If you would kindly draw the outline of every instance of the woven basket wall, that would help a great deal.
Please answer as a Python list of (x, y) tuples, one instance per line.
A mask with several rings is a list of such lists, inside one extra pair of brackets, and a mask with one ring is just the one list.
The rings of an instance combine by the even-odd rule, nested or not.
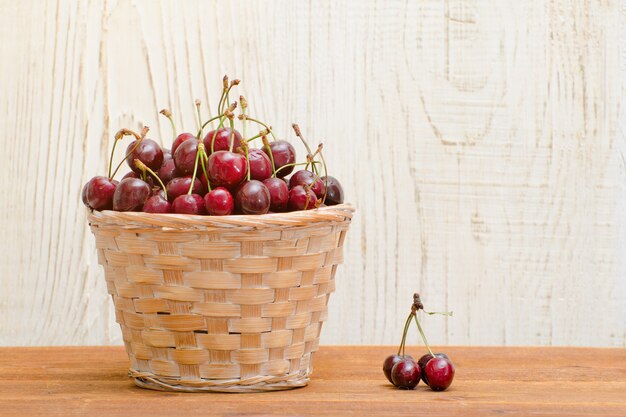
[(96, 241), (99, 263), (104, 267), (108, 290), (112, 297), (130, 362), (130, 374), (139, 386), (156, 389), (182, 391), (250, 392), (288, 389), (306, 385), (312, 369), (312, 354), (317, 350), (322, 323), (327, 318), (327, 302), (335, 287), (334, 278), (337, 266), (342, 262), (342, 247), (354, 209), (348, 204), (314, 210), (257, 216), (228, 216), (222, 217), (154, 214), (106, 211), (90, 213), (88, 218)]

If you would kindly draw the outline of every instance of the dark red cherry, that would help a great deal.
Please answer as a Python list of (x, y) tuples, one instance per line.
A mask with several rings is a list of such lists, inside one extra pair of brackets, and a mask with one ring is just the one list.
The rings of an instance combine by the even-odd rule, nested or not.
[(149, 196), (150, 196), (151, 190), (149, 186), (146, 182), (136, 178), (126, 178), (121, 181), (116, 188), (113, 197), (113, 210), (120, 211), (139, 211)]
[(138, 145), (136, 140), (130, 143), (126, 151), (127, 155), (137, 144), (137, 146), (126, 159), (129, 166), (136, 173), (140, 174), (141, 170), (135, 165), (135, 159), (138, 159), (151, 169), (155, 171), (159, 169), (163, 161), (163, 152), (159, 144), (152, 140), (145, 138)]
[(384, 374), (389, 381), (393, 384), (393, 382), (391, 376), (391, 371), (394, 365), (400, 361), (401, 360), (405, 358), (414, 359), (409, 355), (403, 355), (405, 356), (395, 354), (391, 355), (386, 358), (383, 364), (383, 370)]
[(312, 209), (316, 208), (317, 199), (315, 193), (310, 189), (306, 190), (303, 186), (299, 185), (292, 188), (289, 192), (289, 202), (288, 207), (292, 210), (305, 210)]
[[(167, 195), (169, 200), (172, 201), (179, 196), (187, 193), (191, 184), (191, 176), (186, 176), (184, 177), (177, 177), (168, 182), (166, 186)], [(195, 177), (192, 193), (199, 194), (204, 194), (204, 188), (199, 180)]]
[(250, 166), (250, 171), (251, 179), (262, 181), (272, 176), (271, 162), (268, 156), (264, 152), (259, 149), (251, 148), (253, 149), (249, 149), (248, 155)]
[(171, 203), (165, 199), (162, 192), (158, 192), (153, 195), (147, 199), (143, 206), (143, 211), (149, 213), (171, 213), (172, 209), (171, 207)]
[(263, 180), (263, 184), (267, 187), (270, 193), (270, 198), (271, 202), (270, 206), (270, 210), (274, 212), (283, 212), (287, 210), (289, 202), (289, 189), (286, 182), (280, 178), (268, 178)]
[(235, 205), (238, 211), (244, 214), (264, 214), (268, 212), (270, 207), (270, 193), (266, 186), (261, 182), (257, 180), (251, 180), (241, 185), (237, 190), (235, 194)]
[[(133, 178), (142, 179), (141, 176), (143, 174), (139, 174), (133, 171), (131, 171), (127, 173), (122, 177), (122, 180), (128, 178)], [(149, 185), (151, 189), (154, 187), (154, 181), (152, 177), (149, 173), (146, 174), (146, 178), (144, 181)]]
[(218, 216), (229, 215), (234, 212), (234, 200), (230, 192), (226, 189), (222, 187), (218, 187), (205, 195), (204, 200), (206, 209), (209, 214)]
[(119, 181), (109, 179), (109, 178), (102, 176), (96, 176), (88, 181), (83, 190), (83, 201), (87, 206), (96, 210), (110, 210), (113, 206), (113, 197)]
[(163, 162), (167, 161), (168, 160), (172, 159), (172, 154), (170, 150), (165, 148), (163, 148)]
[(83, 187), (81, 193), (81, 199), (84, 205), (88, 207), (88, 208), (92, 208), (91, 207), (88, 203), (87, 196), (87, 192), (89, 185), (89, 180)]
[[(176, 171), (178, 175), (189, 175), (193, 174), (198, 146), (198, 140), (187, 140), (180, 144), (173, 155), (174, 162), (176, 167)], [(201, 172), (200, 162), (198, 162), (198, 172)]]
[(449, 359), (441, 357), (436, 357), (428, 361), (424, 370), (427, 376), (428, 384), (431, 389), (435, 391), (442, 391), (448, 388), (451, 384), (453, 380), (455, 372), (454, 366)]
[[(419, 365), (421, 370), (424, 371), (427, 363), (434, 357), (429, 353), (426, 353), (419, 359), (418, 364)], [(428, 381), (426, 372), (422, 372), (422, 373), (421, 377), (424, 382), (424, 383), (428, 384)], [(441, 353), (435, 353), (436, 358), (437, 357), (448, 358), (447, 354)]]
[(289, 181), (289, 187), (292, 188), (298, 185), (308, 186), (312, 183), (311, 189), (315, 194), (318, 198), (322, 198), (325, 192), (325, 186), (321, 179), (316, 177), (316, 175), (310, 171), (306, 170), (300, 170), (293, 174)]
[(164, 161), (162, 165), (157, 172), (157, 174), (163, 183), (166, 184), (173, 179), (176, 175), (176, 168), (174, 160), (171, 158)]
[(232, 188), (241, 183), (247, 175), (247, 162), (244, 156), (238, 153), (226, 151), (217, 151), (210, 155), (208, 163), (208, 173), (211, 184)]
[(326, 186), (326, 178), (328, 178), (326, 199), (325, 200), (325, 204), (330, 206), (333, 205), (342, 204), (344, 201), (344, 194), (343, 189), (339, 181), (335, 178), (331, 176), (326, 177), (322, 177), (321, 180)]
[[(213, 151), (226, 151), (230, 149), (231, 137), (233, 131), (228, 127), (224, 127), (217, 130), (213, 130), (208, 133), (203, 140), (207, 153), (211, 153), (211, 141), (213, 141)], [(233, 150), (241, 146), (241, 141), (242, 137), (240, 133), (236, 130), (234, 130), (234, 141)]]
[(407, 358), (403, 358), (392, 367), (391, 374), (392, 383), (397, 387), (403, 389), (414, 389), (420, 381), (421, 371), (418, 364), (412, 359)]
[(185, 194), (179, 196), (175, 198), (172, 204), (172, 212), (180, 214), (188, 214), (201, 215), (206, 213), (203, 199), (200, 195), (196, 194)]
[[(294, 147), (289, 142), (282, 140), (277, 140), (279, 141), (270, 142), (270, 148), (272, 153), (274, 164), (276, 170), (286, 165), (295, 163), (296, 156)], [(277, 176), (282, 178), (293, 172), (293, 166), (281, 170), (277, 172)], [(265, 148), (262, 150), (269, 155), (269, 151)]]
[(180, 133), (175, 139), (172, 144), (171, 151), (171, 155), (174, 155), (178, 147), (184, 142), (191, 139), (196, 139), (196, 136), (190, 133)]

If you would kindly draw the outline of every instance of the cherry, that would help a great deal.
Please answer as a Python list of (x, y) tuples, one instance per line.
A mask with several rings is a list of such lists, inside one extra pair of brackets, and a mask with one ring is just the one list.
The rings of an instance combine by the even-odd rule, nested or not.
[(153, 195), (147, 199), (143, 206), (143, 211), (149, 213), (171, 213), (172, 209), (171, 207), (171, 203), (164, 197), (162, 192), (158, 192)]
[(263, 184), (267, 187), (270, 193), (270, 210), (274, 212), (283, 212), (287, 210), (289, 202), (289, 189), (286, 182), (280, 178), (268, 178), (263, 180)]
[[(420, 367), (420, 369), (425, 370), (426, 365), (433, 357), (430, 353), (426, 353), (428, 354), (425, 354), (419, 359), (418, 364)], [(427, 377), (426, 372), (422, 372), (422, 373), (421, 377), (424, 382), (424, 383), (428, 384), (428, 380)], [(435, 357), (442, 357), (448, 359), (447, 355), (443, 353), (435, 353)]]
[(424, 372), (427, 376), (428, 384), (433, 391), (442, 391), (448, 388), (451, 384), (453, 380), (455, 372), (454, 366), (448, 358), (440, 357), (435, 357), (428, 361), (424, 370)]
[(321, 179), (316, 177), (316, 176), (313, 172), (306, 170), (301, 170), (293, 174), (289, 181), (289, 187), (292, 188), (298, 185), (306, 186), (310, 186), (313, 191), (318, 198), (322, 198), (325, 193), (325, 186)]
[(136, 178), (126, 178), (119, 183), (113, 195), (113, 210), (120, 211), (136, 211), (141, 209), (143, 204), (150, 195), (151, 191), (150, 187), (146, 182)]
[(134, 160), (138, 159), (151, 169), (155, 171), (159, 169), (163, 161), (163, 152), (160, 146), (154, 141), (150, 139), (143, 139), (137, 145), (137, 140), (131, 142), (127, 148), (126, 152), (128, 155), (126, 160), (130, 168), (135, 172), (139, 174), (141, 171), (135, 164)]
[(172, 204), (172, 212), (180, 214), (189, 214), (198, 215), (206, 213), (203, 199), (200, 195), (196, 194), (184, 194), (175, 198)]
[(83, 187), (81, 193), (81, 197), (83, 204), (89, 208), (91, 208), (92, 207), (88, 204), (87, 195), (87, 191), (89, 186), (89, 182), (87, 182)]
[(257, 180), (252, 180), (244, 183), (238, 188), (235, 194), (235, 203), (237, 210), (245, 214), (264, 214), (269, 211), (271, 198), (268, 188), (261, 182)]
[(164, 161), (162, 165), (157, 172), (158, 177), (166, 184), (172, 180), (176, 175), (176, 168), (174, 160), (171, 158)]
[(331, 176), (326, 177), (321, 178), (322, 183), (326, 185), (326, 178), (327, 180), (327, 191), (326, 195), (325, 204), (330, 206), (333, 205), (342, 204), (344, 201), (344, 194), (343, 189), (339, 181), (335, 178)]
[[(128, 178), (135, 178), (142, 179), (140, 174), (137, 173), (133, 171), (131, 171), (127, 173), (122, 177), (122, 180)], [(149, 175), (145, 175), (146, 179), (144, 181), (149, 185), (151, 189), (154, 187), (154, 182), (153, 178)]]
[(195, 164), (196, 156), (198, 149), (198, 140), (188, 140), (181, 143), (177, 148), (173, 156), (174, 161), (176, 166), (176, 170), (178, 175), (186, 175), (193, 174)]
[(163, 162), (165, 162), (172, 159), (172, 153), (169, 149), (163, 148)]
[(251, 179), (262, 181), (271, 177), (272, 173), (271, 161), (267, 154), (259, 149), (251, 148), (248, 152), (248, 156), (250, 167), (250, 175)]
[[(270, 143), (269, 145), (271, 152), (271, 160), (273, 157), (274, 169), (277, 170), (286, 165), (295, 163), (296, 156), (294, 147), (288, 142), (283, 140), (279, 140)], [(281, 178), (286, 176), (293, 171), (293, 166), (292, 166), (279, 170), (276, 175)], [(270, 152), (264, 147), (263, 151), (269, 156)]]
[[(177, 177), (168, 182), (166, 186), (167, 195), (169, 200), (172, 201), (179, 196), (187, 193), (190, 187), (191, 183), (191, 176), (186, 176), (182, 177)], [(195, 177), (193, 185), (192, 193), (199, 194), (204, 194), (204, 189), (201, 182)]]
[(404, 389), (414, 389), (420, 381), (421, 371), (417, 363), (412, 358), (403, 358), (393, 366), (391, 370), (391, 376), (392, 382), (396, 387)]
[(208, 167), (208, 173), (211, 184), (222, 186), (229, 188), (235, 187), (243, 181), (247, 174), (247, 163), (246, 158), (242, 155), (237, 153), (226, 151), (216, 151), (209, 156)]
[[(211, 153), (211, 141), (213, 140), (213, 152), (222, 151), (226, 151), (230, 149), (231, 138), (233, 130), (228, 127), (224, 127), (217, 130), (213, 130), (208, 133), (205, 137), (203, 141), (207, 151), (207, 153)], [(241, 141), (242, 137), (240, 133), (236, 130), (234, 130), (234, 144), (232, 149), (235, 149), (241, 146)], [(213, 139), (214, 135), (216, 137)]]
[(230, 192), (226, 189), (222, 187), (218, 187), (205, 195), (204, 200), (206, 209), (208, 214), (220, 216), (233, 214), (234, 209), (234, 201)]
[(113, 197), (118, 185), (118, 181), (107, 178), (109, 177), (97, 176), (89, 180), (83, 189), (83, 201), (87, 206), (96, 210), (110, 210), (113, 206)]
[(190, 133), (181, 133), (181, 134), (177, 136), (174, 140), (172, 144), (171, 151), (171, 155), (174, 155), (179, 146), (184, 142), (192, 139), (196, 139), (196, 136)]
[(315, 193), (310, 189), (305, 189), (302, 185), (297, 185), (289, 191), (289, 201), (288, 205), (291, 210), (305, 210), (312, 209), (316, 208), (317, 200)]
[(404, 355), (404, 356), (396, 354), (395, 354), (388, 356), (385, 360), (383, 364), (383, 371), (387, 379), (392, 383), (393, 383), (391, 376), (391, 371), (394, 365), (400, 361), (405, 358), (414, 359), (409, 355)]

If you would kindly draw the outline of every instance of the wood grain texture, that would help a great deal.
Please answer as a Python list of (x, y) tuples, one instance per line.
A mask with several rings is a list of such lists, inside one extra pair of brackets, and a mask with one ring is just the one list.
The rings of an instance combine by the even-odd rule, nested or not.
[[(195, 416), (201, 414), (216, 416), (270, 415), (325, 416), (356, 415), (379, 416), (421, 414), (443, 416), (486, 416), (506, 414), (512, 416), (626, 416), (626, 400), (622, 394), (626, 389), (626, 353), (625, 349), (573, 348), (486, 348), (446, 347), (446, 351), (456, 363), (456, 373), (452, 386), (445, 392), (433, 392), (421, 383), (414, 391), (397, 390), (388, 383), (381, 370), (383, 359), (395, 349), (391, 347), (323, 347), (314, 357), (315, 371), (308, 386), (297, 390), (254, 394), (202, 394), (166, 393), (138, 388), (127, 376), (128, 359), (121, 347), (58, 348), (0, 348), (0, 416), (71, 416), (75, 415), (106, 416)], [(423, 349), (411, 348), (410, 352), (418, 355)]]
[(4, 1), (0, 1), (0, 124), (5, 167), (0, 183), (3, 194), (0, 210), (0, 345), (117, 344), (122, 341), (79, 197), (81, 185), (92, 176), (106, 172), (105, 161), (116, 129), (149, 124), (153, 138), (167, 145), (171, 139), (168, 124), (156, 114), (163, 106), (173, 110), (178, 126), (194, 129), (193, 98), (215, 106), (223, 73), (239, 77), (253, 114), (270, 121), (280, 136), (289, 136), (290, 122), (298, 121), (310, 139), (324, 141), (330, 169), (343, 183), (349, 200), (359, 208), (345, 247), (345, 265), (340, 268), (322, 343), (397, 343), (412, 291), (420, 290), (430, 310), (455, 310), (454, 318), (428, 317), (426, 325), (432, 342), (444, 344), (626, 346), (626, 9), (623, 2), (603, 0), (539, 0), (530, 2), (474, 0), (372, 1), (108, 1)]

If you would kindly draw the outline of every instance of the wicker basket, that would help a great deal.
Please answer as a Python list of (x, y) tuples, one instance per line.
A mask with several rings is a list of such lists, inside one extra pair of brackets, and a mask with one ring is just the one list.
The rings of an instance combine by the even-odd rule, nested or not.
[(228, 216), (222, 217), (154, 214), (106, 211), (90, 213), (88, 218), (96, 241), (99, 263), (104, 267), (108, 290), (112, 297), (131, 366), (130, 375), (138, 386), (160, 390), (202, 392), (257, 392), (289, 389), (306, 385), (312, 370), (312, 355), (318, 348), (321, 326), (327, 315), (327, 301), (335, 288), (334, 277), (338, 263), (342, 263), (342, 246), (354, 210), (348, 204), (312, 210), (257, 216)]

